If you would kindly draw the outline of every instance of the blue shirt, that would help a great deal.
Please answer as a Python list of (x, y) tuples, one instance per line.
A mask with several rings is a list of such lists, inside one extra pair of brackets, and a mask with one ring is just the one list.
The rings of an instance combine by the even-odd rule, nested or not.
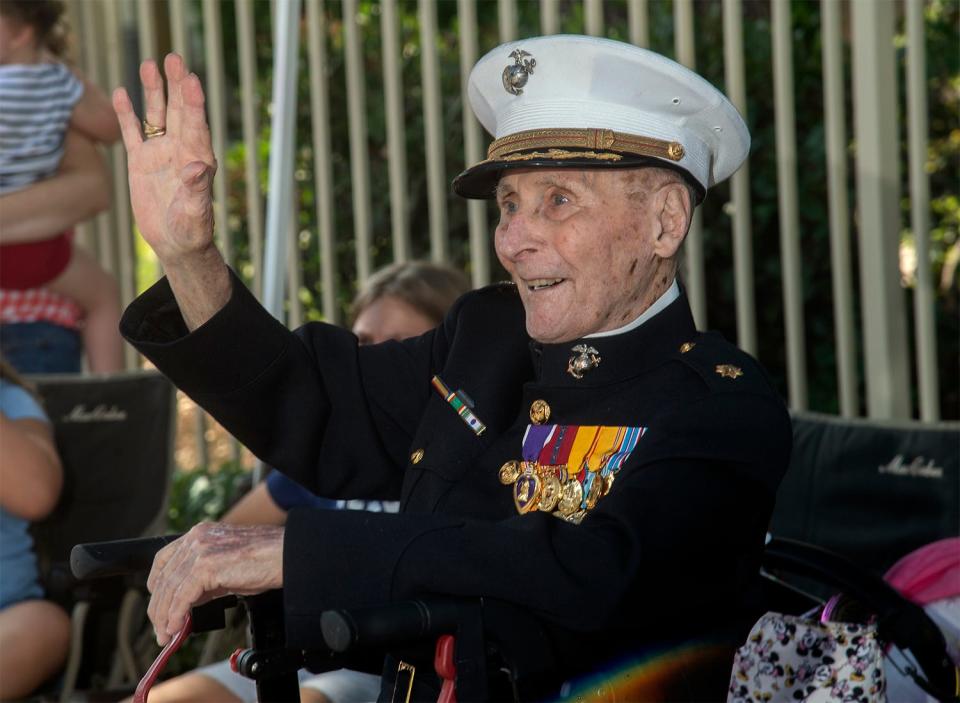
[(399, 509), (399, 501), (355, 500), (334, 500), (317, 496), (301, 486), (278, 471), (272, 471), (266, 479), (267, 489), (274, 502), (284, 511), (288, 511), (295, 507), (309, 507), (323, 509), (333, 509), (366, 510), (372, 512), (385, 512), (396, 513)]
[[(0, 506), (0, 610), (21, 601), (41, 597), (43, 592), (38, 580), (38, 572), (32, 539), (28, 531), (29, 521), (11, 514)], [(47, 420), (40, 406), (26, 390), (4, 379), (0, 379), (0, 409), (10, 420), (29, 419)]]

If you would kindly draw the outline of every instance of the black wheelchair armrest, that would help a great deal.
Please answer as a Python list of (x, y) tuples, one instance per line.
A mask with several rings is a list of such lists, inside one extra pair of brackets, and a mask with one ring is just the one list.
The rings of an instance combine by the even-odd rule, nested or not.
[[(329, 610), (321, 615), (321, 627), (324, 644), (306, 652), (286, 650), (282, 591), (275, 591), (241, 598), (250, 618), (253, 646), (239, 661), (242, 672), (256, 679), (261, 700), (281, 700), (295, 692), (295, 680), (287, 677), (299, 664), (318, 672), (360, 661), (369, 662), (372, 654), (381, 658), (386, 651), (416, 643), (434, 643), (439, 635), (450, 634), (456, 637), (457, 696), (462, 700), (484, 700), (507, 691), (491, 689), (489, 674), (500, 670), (507, 672), (508, 698), (545, 698), (557, 692), (546, 690), (555, 683), (558, 658), (543, 626), (535, 616), (514, 605), (493, 599), (432, 597), (361, 608)], [(149, 570), (157, 552), (180, 535), (165, 536), (76, 545), (71, 552), (71, 570), (77, 579), (83, 580), (141, 573)], [(224, 610), (237, 604), (237, 597), (230, 596), (193, 608), (194, 633), (223, 628)], [(496, 668), (487, 667), (490, 656)]]
[[(73, 577), (79, 581), (85, 581), (120, 576), (131, 576), (149, 571), (156, 553), (182, 535), (174, 534), (164, 536), (107, 541), (74, 545), (70, 555), (70, 567)], [(201, 633), (225, 628), (225, 611), (237, 605), (237, 597), (225, 596), (192, 608), (193, 632)]]
[(445, 634), (453, 634), (469, 610), (477, 605), (474, 601), (433, 598), (408, 601), (350, 609), (327, 610), (321, 616), (321, 630), (325, 642), (334, 652), (345, 653), (359, 648), (388, 647)]
[[(530, 613), (513, 604), (489, 598), (451, 598), (434, 596), (426, 598), (358, 608), (329, 610), (321, 615), (321, 631), (326, 645), (333, 652), (347, 655), (370, 649), (385, 651), (394, 647), (401, 648), (419, 642), (434, 642), (440, 635), (453, 634), (456, 640), (457, 698), (461, 700), (514, 699), (537, 699), (557, 696), (556, 675), (559, 659), (542, 623)], [(503, 672), (507, 677), (498, 683), (497, 672)]]
[(125, 575), (148, 571), (157, 552), (182, 535), (164, 535), (166, 536), (109, 541), (74, 545), (70, 555), (70, 567), (75, 578), (82, 580), (101, 578), (118, 575)]

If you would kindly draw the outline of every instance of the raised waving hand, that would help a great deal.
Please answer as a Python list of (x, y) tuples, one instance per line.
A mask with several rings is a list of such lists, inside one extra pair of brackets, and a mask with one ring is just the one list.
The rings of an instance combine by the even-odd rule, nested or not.
[(180, 55), (168, 54), (163, 62), (167, 79), (167, 94), (156, 62), (148, 60), (141, 64), (140, 75), (145, 95), (145, 112), (143, 130), (125, 88), (117, 88), (113, 94), (113, 105), (119, 120), (127, 159), (131, 200), (134, 216), (142, 236), (156, 253), (167, 274), (186, 322), (191, 329), (203, 323), (229, 299), (230, 285), (222, 258), (214, 246), (214, 225), (211, 188), (217, 166), (205, 114), (203, 89), (196, 75), (188, 73)]

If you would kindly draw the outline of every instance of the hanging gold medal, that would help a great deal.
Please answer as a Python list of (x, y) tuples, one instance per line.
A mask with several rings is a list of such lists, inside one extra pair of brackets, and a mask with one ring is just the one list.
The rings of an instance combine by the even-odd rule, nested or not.
[(559, 512), (566, 516), (570, 515), (579, 510), (583, 499), (583, 490), (581, 484), (575, 479), (570, 479), (563, 486), (558, 504), (558, 508)]
[(541, 478), (543, 482), (539, 504), (539, 510), (545, 512), (549, 512), (553, 511), (560, 499), (562, 486), (558, 477), (552, 471)]
[(516, 481), (520, 474), (519, 462), (512, 460), (504, 463), (499, 471), (499, 479), (502, 484), (507, 485), (511, 485)]
[(598, 475), (595, 474), (586, 495), (586, 509), (591, 510), (595, 507), (597, 502), (601, 496), (604, 482), (602, 478)]
[(536, 509), (540, 500), (542, 485), (540, 478), (534, 472), (528, 471), (520, 475), (517, 479), (514, 485), (514, 501), (517, 510), (521, 515)]
[(616, 476), (613, 472), (602, 477), (602, 482), (603, 484), (601, 492), (601, 497), (606, 496), (610, 491), (613, 485)]

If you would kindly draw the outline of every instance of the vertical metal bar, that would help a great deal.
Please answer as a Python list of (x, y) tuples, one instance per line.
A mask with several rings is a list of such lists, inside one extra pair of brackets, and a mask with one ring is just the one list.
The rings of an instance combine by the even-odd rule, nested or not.
[(603, 0), (584, 0), (584, 8), (585, 26), (586, 34), (594, 36), (604, 36)]
[(296, 93), (298, 63), (300, 0), (286, 0), (279, 4), (274, 29), (274, 62), (273, 83), (274, 88), (269, 169), (269, 198), (267, 206), (265, 263), (263, 305), (277, 320), (283, 320), (284, 276), (291, 220), (296, 221), (292, 196), (292, 176), (294, 165)]
[(641, 47), (646, 48), (650, 46), (649, 29), (649, 15), (648, 0), (628, 0), (628, 13), (629, 35), (631, 43)]
[(929, 182), (925, 169), (927, 149), (928, 127), (926, 89), (926, 69), (924, 35), (924, 3), (919, 0), (906, 0), (907, 53), (907, 116), (908, 122), (911, 225), (913, 231), (916, 261), (916, 278), (914, 292), (915, 325), (920, 418), (925, 421), (940, 420), (934, 311), (935, 301), (929, 251), (929, 207), (930, 203)]
[[(138, 0), (136, 8), (137, 36), (141, 62), (150, 59), (156, 60), (158, 64), (162, 65), (162, 57), (158, 56), (158, 52), (154, 19), (154, 0)], [(154, 280), (159, 279), (161, 275), (160, 263), (154, 258), (152, 262), (150, 278)], [(135, 233), (133, 238), (139, 237), (139, 233)]]
[(323, 298), (322, 307), (325, 319), (332, 323), (338, 322), (340, 317), (337, 302), (337, 268), (335, 245), (333, 186), (327, 68), (326, 21), (322, 0), (307, 0), (309, 41), (310, 90), (316, 207), (316, 218), (318, 225), (321, 284)]
[(788, 0), (771, 0), (774, 77), (777, 167), (781, 262), (784, 305), (788, 384), (791, 409), (804, 411), (808, 406), (807, 394), (804, 327), (796, 174), (797, 169), (790, 5)]
[(560, 26), (558, 8), (558, 0), (540, 0), (540, 19), (541, 31), (543, 35), (550, 35), (558, 33)]
[[(117, 272), (122, 302), (125, 307), (136, 296), (133, 242), (133, 224), (128, 187), (125, 151), (117, 145), (110, 147), (114, 196), (115, 236), (118, 246), (118, 263)], [(112, 86), (120, 85), (123, 80), (123, 56), (119, 13), (123, 8), (114, 3), (106, 3), (104, 7), (105, 17), (106, 41), (100, 40), (106, 51), (108, 84)], [(137, 352), (129, 345), (123, 345), (127, 370), (135, 368), (138, 362)]]
[[(65, 6), (65, 12), (70, 34), (77, 39), (83, 36), (83, 19), (79, 3), (75, 2), (68, 2)], [(69, 57), (79, 65), (82, 63), (82, 52), (77, 45), (80, 42), (73, 42), (70, 48)]]
[[(189, 68), (191, 60), (187, 31), (187, 9), (185, 0), (169, 0), (169, 11), (172, 47), (174, 52), (179, 53), (185, 63)], [(207, 419), (203, 410), (199, 405), (195, 405), (194, 410), (195, 438), (200, 465), (205, 467), (209, 465), (209, 450), (206, 439)]]
[[(287, 325), (291, 328), (297, 328), (303, 324), (303, 307), (299, 295), (302, 282), (302, 269), (300, 259), (299, 235), (297, 218), (292, 218), (289, 224), (287, 255)], [(291, 183), (292, 200), (296, 203), (300, 203), (299, 190), (294, 183)], [(289, 178), (293, 178), (292, 171)]]
[[(215, 207), (215, 219), (220, 222), (219, 237), (224, 257), (229, 264), (237, 266), (233, 252), (233, 241), (229, 224), (228, 195), (226, 168), (227, 131), (225, 91), (226, 87), (226, 75), (223, 62), (222, 22), (220, 12), (220, 0), (204, 0), (203, 12), (209, 110), (214, 151), (223, 167), (219, 171), (214, 183)], [(253, 165), (253, 179), (247, 181), (247, 202), (249, 207), (253, 195), (253, 210), (248, 209), (247, 217), (248, 227), (259, 219), (258, 181), (255, 159)], [(237, 39), (241, 65), (245, 61), (254, 62), (250, 54), (251, 45), (249, 39), (245, 47), (241, 36), (243, 27), (240, 17), (244, 10), (235, 2), (234, 7), (238, 28)], [(241, 448), (238, 440), (230, 435), (229, 444), (231, 460), (239, 466), (241, 458)], [(248, 116), (242, 103), (252, 103), (257, 91), (241, 91), (241, 112), (244, 123)], [(245, 148), (246, 164), (251, 164), (249, 148)], [(250, 69), (241, 66), (241, 74)], [(242, 56), (244, 47), (248, 53), (247, 57)], [(248, 168), (246, 176), (252, 175)]]
[(696, 70), (696, 63), (694, 37), (694, 24), (692, 0), (674, 0), (675, 49), (678, 61), (692, 70)]
[(430, 240), (431, 244), (431, 259), (436, 262), (448, 261), (447, 202), (446, 204), (448, 186), (446, 179), (444, 161), (442, 110), (440, 102), (440, 81), (436, 45), (436, 3), (432, 0), (418, 0), (420, 22), (421, 56), (425, 142), (426, 150)]
[(901, 289), (898, 260), (900, 227), (897, 107), (893, 36), (894, 32), (894, 3), (853, 0), (852, 5), (853, 68), (855, 137), (857, 145), (856, 175), (860, 245), (860, 275), (868, 415), (873, 418), (906, 418), (910, 416), (910, 402), (904, 297)]
[(160, 59), (157, 55), (157, 45), (153, 17), (153, 0), (138, 0), (137, 5), (138, 40), (141, 60), (151, 59)]
[(188, 33), (187, 28), (187, 13), (186, 0), (169, 0), (170, 21), (172, 38), (173, 50), (181, 56), (188, 67), (190, 66), (190, 50)]
[[(490, 242), (485, 201), (471, 199), (467, 201), (470, 248), (471, 279), (474, 286), (478, 287), (488, 284), (490, 280), (490, 262), (489, 258)], [(460, 29), (459, 45), (460, 53), (460, 61), (461, 95), (466, 96), (470, 72), (478, 56), (477, 25), (476, 10), (474, 0), (458, 0), (458, 14)], [(468, 167), (484, 159), (481, 127), (469, 107), (465, 105), (463, 109), (463, 123), (465, 146), (465, 159)]]
[[(111, 146), (106, 152), (111, 161), (113, 185), (113, 195), (114, 231), (117, 247), (117, 261), (116, 272), (121, 293), (121, 300), (124, 305), (132, 301), (134, 294), (133, 258), (131, 233), (132, 223), (129, 198), (127, 193), (126, 162), (124, 150)], [(103, 49), (106, 66), (106, 85), (114, 86), (122, 83), (123, 72), (121, 63), (123, 58), (119, 13), (120, 9), (115, 3), (107, 2), (101, 4), (104, 15), (103, 34), (100, 38), (99, 46)]]
[(516, 4), (515, 0), (498, 0), (498, 27), (499, 37), (501, 42), (508, 42), (516, 39), (518, 21)]
[[(76, 234), (76, 243), (95, 256), (98, 249), (94, 221), (91, 220), (77, 224), (75, 228)], [(67, 5), (68, 17), (73, 36), (81, 38), (85, 37), (84, 28), (84, 20), (80, 5), (74, 2)], [(78, 66), (86, 66), (84, 47), (79, 47), (75, 44), (72, 58)], [(85, 40), (81, 42), (86, 45)]]
[(228, 265), (234, 265), (232, 240), (230, 231), (228, 213), (228, 193), (226, 171), (226, 158), (227, 126), (225, 104), (225, 90), (226, 76), (224, 68), (222, 30), (220, 7), (221, 0), (203, 0), (204, 43), (206, 66), (206, 92), (213, 150), (218, 160), (223, 166), (216, 175), (213, 183), (215, 220), (218, 224), (217, 231), (220, 249)]
[[(754, 290), (750, 181), (749, 160), (734, 174), (731, 180), (734, 279), (738, 345), (749, 353), (757, 355), (757, 337)], [(747, 113), (743, 40), (743, 20), (741, 0), (723, 0), (723, 23), (725, 80), (729, 99), (745, 118)]]
[[(690, 228), (685, 241), (686, 262), (685, 282), (693, 316), (698, 329), (706, 329), (707, 317), (705, 270), (702, 224), (700, 212), (695, 210)], [(694, 37), (694, 28), (692, 0), (674, 0), (675, 48), (678, 61), (692, 70), (696, 68)]]
[(358, 285), (364, 283), (371, 273), (371, 235), (372, 227), (370, 218), (371, 204), (369, 178), (369, 158), (367, 142), (367, 127), (365, 101), (364, 73), (362, 59), (362, 50), (356, 16), (356, 0), (343, 0), (343, 23), (345, 39), (345, 55), (352, 185), (354, 226)]
[[(98, 85), (104, 85), (103, 76), (100, 66), (100, 56), (98, 50), (102, 47), (103, 43), (98, 30), (102, 25), (98, 16), (100, 3), (88, 1), (81, 3), (81, 14), (83, 26), (83, 41), (82, 45), (85, 74), (90, 81)], [(108, 271), (115, 271), (116, 267), (113, 249), (112, 224), (112, 211), (100, 213), (93, 221), (93, 226), (95, 233), (97, 258), (100, 264)]]
[(827, 185), (828, 193), (834, 325), (836, 341), (837, 377), (840, 414), (846, 417), (856, 417), (859, 409), (857, 389), (855, 340), (847, 183), (847, 141), (845, 125), (842, 24), (840, 2), (821, 2), (821, 24), (823, 63), (825, 133), (827, 157)]
[(399, 34), (399, 24), (396, 0), (381, 0), (381, 27), (386, 126), (393, 256), (395, 261), (405, 261), (411, 257), (408, 217), (406, 143), (404, 123), (403, 94), (401, 69), (402, 63)]
[(239, 61), (240, 92), (242, 129), (245, 159), (245, 192), (248, 245), (253, 271), (253, 286), (256, 296), (263, 296), (263, 202), (260, 190), (259, 161), (258, 107), (259, 99), (257, 88), (256, 43), (253, 14), (253, 0), (236, 0), (235, 14)]
[(203, 467), (210, 467), (210, 454), (206, 436), (208, 425), (208, 418), (203, 408), (193, 403), (193, 421), (195, 436), (194, 440), (196, 446), (198, 466)]

